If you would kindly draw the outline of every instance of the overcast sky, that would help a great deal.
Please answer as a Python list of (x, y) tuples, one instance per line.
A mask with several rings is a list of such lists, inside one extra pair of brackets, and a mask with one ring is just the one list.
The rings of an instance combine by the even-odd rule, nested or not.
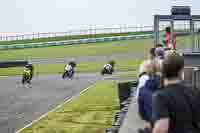
[[(0, 17), (1, 15), (0, 24), (0, 32), (47, 32), (66, 31), (69, 29), (81, 28), (94, 27), (96, 26), (101, 27), (108, 27), (120, 25), (152, 25), (153, 18), (153, 14), (158, 13), (163, 13), (165, 14), (170, 13), (170, 9), (172, 4), (172, 0), (0, 0)], [(176, 4), (181, 5), (188, 5), (192, 6), (192, 10), (193, 14), (200, 14), (200, 10), (199, 6), (200, 4), (200, 0), (177, 0)]]

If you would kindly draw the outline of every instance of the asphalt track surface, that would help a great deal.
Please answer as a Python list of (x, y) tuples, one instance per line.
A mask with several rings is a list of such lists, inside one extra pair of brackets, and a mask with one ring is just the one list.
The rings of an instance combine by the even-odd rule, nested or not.
[(74, 79), (70, 79), (62, 80), (60, 75), (50, 75), (36, 76), (32, 82), (31, 86), (27, 85), (22, 85), (20, 81), (21, 81), (21, 77), (0, 77), (0, 83), (1, 87), (0, 88), (0, 133), (13, 133), (22, 128), (45, 113), (51, 110), (61, 103), (69, 99), (73, 96), (78, 94), (92, 84), (99, 80), (103, 79), (102, 75), (96, 74), (76, 74)]
[(34, 64), (60, 64), (69, 62), (71, 59), (75, 59), (76, 62), (97, 62), (95, 61), (102, 62), (108, 62), (106, 61), (113, 59), (111, 60), (128, 59), (143, 59), (147, 56), (144, 55), (144, 53), (136, 53), (130, 52), (132, 53), (121, 53), (109, 55), (90, 56), (86, 56), (72, 57), (53, 58), (35, 59), (29, 60)]
[[(62, 80), (60, 75), (48, 75), (38, 76), (34, 77), (32, 84), (29, 86), (27, 85), (25, 86), (21, 84), (21, 77), (0, 77), (0, 86), (1, 84), (0, 91), (0, 133), (14, 133), (42, 115), (56, 107), (59, 104), (65, 101), (78, 94), (92, 84), (99, 80), (103, 79), (103, 77), (97, 73), (95, 74), (79, 74), (75, 75), (74, 79), (70, 80)], [(74, 58), (77, 62), (92, 61), (107, 61), (110, 59), (133, 59), (140, 58), (140, 59), (145, 57), (143, 53), (119, 53), (117, 54), (101, 56), (89, 56), (75, 57), (38, 59), (30, 60), (34, 64), (46, 64), (65, 63)], [(121, 79), (115, 78), (109, 78), (112, 80), (119, 80)]]
[[(129, 52), (127, 53), (117, 53), (110, 55), (105, 55), (89, 56), (84, 56), (72, 57), (68, 56), (70, 57), (53, 58), (47, 58), (33, 59), (29, 60), (31, 63), (36, 64), (65, 64), (71, 60), (71, 59), (75, 59), (75, 61), (79, 63), (80, 62), (97, 62), (95, 61), (102, 62), (106, 62), (110, 60), (118, 60), (122, 59), (120, 60), (127, 59), (144, 59), (146, 58), (148, 53), (144, 54), (146, 53), (140, 52)], [(185, 52), (187, 53), (192, 51), (189, 49), (179, 49), (179, 52), (183, 53)]]

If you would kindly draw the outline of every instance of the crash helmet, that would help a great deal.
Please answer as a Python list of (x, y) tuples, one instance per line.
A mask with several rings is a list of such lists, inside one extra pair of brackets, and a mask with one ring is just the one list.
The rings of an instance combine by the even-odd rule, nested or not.
[(73, 67), (76, 67), (76, 63), (74, 58), (72, 58), (69, 62), (68, 64)]
[(31, 68), (33, 66), (31, 62), (28, 62), (25, 67), (27, 68)]
[(27, 63), (25, 66), (25, 68), (29, 68), (30, 67)]
[(110, 60), (109, 63), (110, 65), (114, 66), (115, 65), (115, 61), (114, 60)]
[(34, 65), (30, 62), (28, 62), (28, 66), (32, 66)]

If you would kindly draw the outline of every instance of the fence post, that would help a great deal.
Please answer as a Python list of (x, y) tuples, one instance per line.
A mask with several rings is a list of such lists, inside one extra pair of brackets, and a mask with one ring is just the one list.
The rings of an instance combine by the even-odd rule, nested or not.
[(184, 32), (186, 29), (186, 25), (184, 21)]
[(123, 32), (126, 33), (128, 31), (126, 29), (126, 25), (124, 25)]
[(89, 36), (93, 35), (92, 34), (92, 29), (90, 27), (89, 32)]
[(19, 40), (19, 35), (15, 35), (15, 40)]
[(122, 26), (120, 26), (120, 33), (122, 33)]
[(37, 36), (39, 40), (40, 37), (40, 33), (39, 32)]
[(95, 27), (94, 31), (94, 35), (96, 38), (97, 34), (96, 31), (97, 29)]
[(34, 36), (34, 32), (31, 36), (31, 40), (32, 39), (36, 38)]
[(67, 36), (70, 41), (70, 31), (69, 31), (65, 33), (69, 34)]

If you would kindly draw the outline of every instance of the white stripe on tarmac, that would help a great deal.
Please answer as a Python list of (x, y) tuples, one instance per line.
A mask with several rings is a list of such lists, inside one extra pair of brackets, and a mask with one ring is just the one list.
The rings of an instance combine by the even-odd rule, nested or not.
[[(72, 96), (69, 100), (68, 98), (63, 101), (66, 101), (62, 103), (58, 105), (58, 106), (44, 114), (37, 119), (33, 121), (29, 124), (28, 124), (22, 128), (15, 132), (18, 133), (19, 133), (23, 130), (27, 128), (32, 126), (32, 125), (36, 123), (45, 117), (50, 113), (54, 112), (60, 108), (65, 104), (69, 102), (78, 97), (83, 93), (93, 86), (97, 81), (92, 85), (91, 85), (82, 91), (78, 94), (74, 96)], [(113, 75), (109, 75), (108, 77), (104, 77), (103, 79), (99, 80), (100, 81), (106, 80), (111, 77), (113, 77)]]
[(0, 78), (8, 78), (10, 76), (0, 76)]
[[(64, 99), (65, 102), (62, 103), (58, 105), (58, 106), (44, 114), (37, 119), (33, 121), (29, 124), (28, 124), (22, 128), (15, 132), (18, 133), (19, 133), (25, 129), (32, 126), (32, 125), (36, 123), (45, 117), (50, 113), (54, 112), (60, 108), (65, 104), (80, 96), (82, 94), (93, 86), (96, 82), (95, 83), (91, 85), (82, 91), (78, 94), (74, 96), (72, 96), (69, 100), (68, 97), (65, 101)], [(104, 80), (104, 79), (105, 78), (101, 79)]]

